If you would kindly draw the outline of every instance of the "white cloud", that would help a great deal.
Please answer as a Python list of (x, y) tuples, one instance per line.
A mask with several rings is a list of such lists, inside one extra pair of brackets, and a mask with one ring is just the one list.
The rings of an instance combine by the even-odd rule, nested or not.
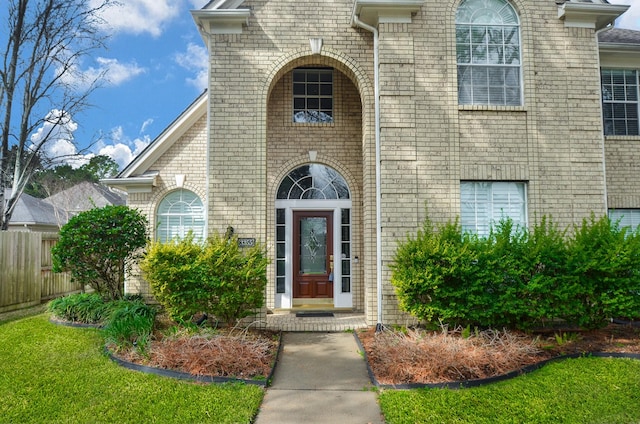
[(140, 131), (140, 133), (144, 133), (148, 127), (152, 124), (153, 124), (154, 120), (153, 118), (148, 118), (150, 119), (145, 120), (142, 125)]
[[(102, 155), (106, 155), (112, 158), (118, 164), (120, 169), (123, 169), (127, 165), (150, 144), (151, 140), (150, 136), (146, 134), (133, 139), (128, 138), (124, 133), (123, 128), (119, 126), (111, 130), (110, 140), (113, 144), (105, 144), (103, 140), (97, 147), (97, 154)], [(148, 119), (145, 123), (149, 121)]]
[[(144, 33), (148, 33), (155, 37), (159, 37), (169, 22), (184, 12), (184, 5), (183, 1), (168, 0), (124, 0), (104, 10), (101, 16), (106, 21), (105, 30), (114, 33), (125, 33), (137, 35)], [(90, 5), (95, 7), (101, 0), (90, 0)]]
[(630, 7), (616, 22), (616, 27), (636, 30), (640, 30), (640, 2), (637, 0), (609, 0), (610, 3), (615, 4), (619, 4), (630, 5)]
[(193, 72), (196, 76), (192, 77), (186, 78), (186, 82), (201, 91), (208, 87), (208, 54), (206, 49), (202, 46), (193, 43), (189, 43), (185, 52), (177, 53), (174, 58), (176, 63), (183, 68)]
[(35, 131), (30, 138), (31, 143), (30, 149), (34, 150), (38, 149), (44, 161), (50, 166), (56, 166), (65, 163), (67, 163), (76, 168), (87, 162), (90, 157), (86, 158), (78, 154), (77, 148), (74, 142), (73, 134), (78, 128), (77, 124), (68, 113), (57, 109), (53, 109), (46, 115), (44, 124)]
[(78, 90), (85, 90), (98, 81), (102, 86), (117, 86), (137, 76), (146, 72), (146, 69), (138, 66), (135, 62), (129, 63), (122, 63), (115, 59), (100, 57), (95, 58), (96, 66), (90, 66), (86, 69), (82, 69), (77, 65), (67, 69), (62, 77), (62, 81)]

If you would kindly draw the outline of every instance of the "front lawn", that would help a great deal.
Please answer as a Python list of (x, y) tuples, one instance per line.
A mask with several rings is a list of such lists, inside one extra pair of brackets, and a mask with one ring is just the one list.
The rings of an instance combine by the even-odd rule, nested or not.
[(389, 424), (436, 423), (485, 423), (489, 424), (510, 423), (562, 423), (566, 424), (599, 423), (640, 423), (640, 361), (631, 359), (618, 359), (586, 357), (588, 358), (571, 359), (549, 364), (534, 372), (514, 379), (476, 388), (459, 390), (439, 389), (425, 389), (401, 391), (385, 390), (380, 394), (380, 402), (384, 416)]
[(256, 413), (263, 397), (263, 389), (257, 386), (240, 384), (208, 385), (190, 383), (127, 370), (113, 363), (103, 352), (103, 339), (97, 330), (65, 327), (51, 324), (47, 315), (40, 315), (0, 324), (0, 423), (57, 423), (61, 422), (86, 423), (123, 423), (127, 422), (146, 423), (160, 422), (165, 423), (250, 423)]

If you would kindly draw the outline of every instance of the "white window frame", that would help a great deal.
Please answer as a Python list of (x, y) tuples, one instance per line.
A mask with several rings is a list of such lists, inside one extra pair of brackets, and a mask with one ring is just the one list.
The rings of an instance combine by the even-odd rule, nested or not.
[(604, 135), (623, 136), (635, 136), (640, 135), (640, 112), (639, 107), (640, 91), (639, 76), (637, 70), (622, 69), (602, 69), (601, 70), (602, 104)]
[(171, 192), (164, 196), (158, 205), (156, 213), (156, 240), (163, 242), (167, 242), (175, 238), (182, 239), (191, 231), (195, 240), (200, 241), (204, 240), (205, 236), (205, 211), (203, 203), (199, 196), (190, 190), (180, 189)]
[[(460, 105), (520, 106), (523, 104), (522, 79), (522, 55), (519, 15), (507, 0), (463, 0), (456, 12), (456, 50), (458, 74), (458, 101)], [(517, 38), (516, 42), (505, 39), (509, 35)], [(473, 36), (481, 33), (483, 34), (480, 39)]]
[(527, 228), (528, 224), (527, 201), (527, 184), (523, 182), (487, 181), (462, 181), (460, 189), (460, 221), (463, 232), (470, 232), (486, 238), (492, 229), (502, 218), (510, 218), (517, 227)]

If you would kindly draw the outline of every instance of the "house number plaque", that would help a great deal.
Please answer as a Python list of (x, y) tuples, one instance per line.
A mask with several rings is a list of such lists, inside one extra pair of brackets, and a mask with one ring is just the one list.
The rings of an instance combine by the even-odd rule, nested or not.
[(243, 248), (246, 247), (254, 247), (256, 244), (256, 238), (238, 238), (238, 243), (239, 247)]

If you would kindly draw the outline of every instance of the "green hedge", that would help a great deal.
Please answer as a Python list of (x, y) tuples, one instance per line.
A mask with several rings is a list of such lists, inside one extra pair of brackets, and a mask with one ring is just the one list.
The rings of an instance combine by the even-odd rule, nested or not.
[(156, 242), (152, 244), (140, 264), (144, 277), (150, 284), (154, 296), (174, 320), (187, 323), (197, 313), (204, 312), (228, 323), (233, 324), (263, 305), (266, 285), (266, 269), (268, 261), (263, 247), (259, 245), (247, 248), (240, 248), (236, 238), (227, 238), (215, 233), (203, 244), (197, 243), (190, 237), (165, 243)]
[(515, 228), (510, 220), (501, 221), (486, 238), (463, 233), (458, 221), (436, 226), (428, 219), (415, 237), (409, 237), (399, 244), (392, 266), (392, 283), (396, 288), (401, 308), (421, 320), (438, 321), (465, 326), (502, 327), (526, 329), (558, 319), (588, 328), (602, 327), (613, 317), (636, 318), (640, 316), (640, 233), (621, 228), (606, 217), (596, 220), (593, 215), (568, 236), (567, 231), (560, 231), (546, 216), (530, 230)]

